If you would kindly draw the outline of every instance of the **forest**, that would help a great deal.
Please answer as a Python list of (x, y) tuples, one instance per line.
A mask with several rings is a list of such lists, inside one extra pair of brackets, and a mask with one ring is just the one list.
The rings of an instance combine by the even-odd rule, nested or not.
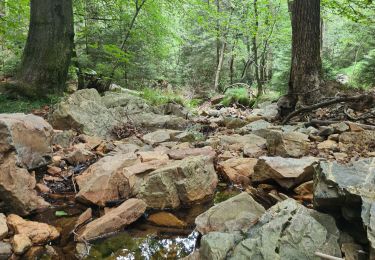
[(15, 0), (0, 0), (0, 259), (151, 259), (222, 260), (226, 259), (349, 260), (375, 259), (375, 2), (371, 0)]

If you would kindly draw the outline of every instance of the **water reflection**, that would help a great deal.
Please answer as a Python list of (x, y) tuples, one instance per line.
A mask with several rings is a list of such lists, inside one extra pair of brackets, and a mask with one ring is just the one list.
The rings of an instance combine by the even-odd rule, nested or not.
[(194, 250), (198, 236), (198, 232), (192, 232), (189, 236), (185, 237), (164, 238), (153, 235), (148, 235), (145, 237), (135, 237), (130, 233), (126, 232), (107, 239), (103, 241), (99, 241), (93, 245), (90, 251), (90, 255), (85, 259), (107, 259), (109, 260), (114, 259), (118, 260), (157, 259), (178, 259), (188, 255)]

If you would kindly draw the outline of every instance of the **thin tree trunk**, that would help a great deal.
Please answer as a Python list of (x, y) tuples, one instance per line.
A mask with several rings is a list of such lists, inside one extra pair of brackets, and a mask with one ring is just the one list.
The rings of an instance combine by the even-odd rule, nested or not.
[[(217, 19), (216, 24), (216, 66), (218, 66), (220, 61), (220, 55), (221, 45), (220, 36), (221, 36), (219, 19)], [(216, 2), (217, 13), (219, 14), (221, 10), (220, 5), (220, 0), (216, 0), (215, 2)]]
[(322, 66), (320, 52), (320, 0), (294, 0), (291, 5), (292, 13), (292, 58), (289, 88), (289, 96), (293, 98), (293, 103), (299, 107), (302, 106), (309, 105), (318, 101), (322, 96), (322, 91), (320, 88), (323, 82), (322, 79)]
[(257, 0), (255, 0), (253, 1), (254, 11), (254, 16), (255, 20), (254, 29), (255, 31), (252, 38), (253, 49), (252, 49), (254, 57), (255, 77), (257, 84), (257, 89), (258, 91), (257, 96), (259, 96), (263, 94), (263, 87), (262, 83), (260, 79), (259, 70), (260, 70), (258, 58), (258, 54), (257, 37), (258, 32), (259, 28), (259, 16), (258, 11)]
[(221, 48), (219, 61), (215, 75), (214, 88), (217, 92), (219, 90), (220, 76), (221, 71), (223, 66), (224, 59), (226, 46), (226, 42), (224, 39), (222, 43), (222, 48)]
[(74, 36), (72, 0), (31, 0), (31, 11), (29, 31), (26, 45), (24, 51), (20, 70), (17, 77), (20, 87), (23, 92), (22, 94), (30, 96), (43, 95), (50, 93), (62, 92), (65, 88), (65, 83), (67, 79), (69, 65), (71, 60)]

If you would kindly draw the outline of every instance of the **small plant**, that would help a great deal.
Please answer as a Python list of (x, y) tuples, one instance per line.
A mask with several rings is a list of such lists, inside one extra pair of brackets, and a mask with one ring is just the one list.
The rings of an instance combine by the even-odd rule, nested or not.
[(254, 100), (252, 100), (250, 96), (247, 88), (231, 88), (233, 89), (228, 89), (225, 94), (225, 98), (222, 100), (221, 104), (226, 107), (231, 106), (234, 104), (239, 104), (243, 106), (248, 107), (252, 106), (254, 102)]

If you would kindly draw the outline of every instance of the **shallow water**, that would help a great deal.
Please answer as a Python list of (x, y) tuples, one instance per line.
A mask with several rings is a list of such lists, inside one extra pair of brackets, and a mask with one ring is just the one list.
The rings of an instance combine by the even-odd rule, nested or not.
[[(215, 204), (216, 204), (240, 193), (240, 190), (235, 187), (221, 183), (218, 187), (217, 191), (213, 200), (203, 203), (196, 204), (189, 208), (183, 208), (178, 210), (168, 211), (187, 224), (184, 228), (159, 227), (147, 221), (148, 215), (159, 211), (147, 212), (144, 216), (128, 227), (123, 231), (109, 237), (101, 239), (91, 243), (88, 248), (90, 253), (85, 259), (133, 260), (142, 259), (179, 259), (190, 254), (196, 248), (199, 241), (199, 234), (194, 231), (195, 227), (195, 218)], [(72, 232), (75, 222), (78, 217), (85, 209), (82, 205), (72, 204), (72, 199), (65, 199), (66, 203), (55, 203), (56, 207), (42, 213), (36, 215), (31, 219), (56, 226), (61, 232), (61, 239), (55, 243), (54, 247), (59, 255), (60, 259), (75, 259), (75, 247), (74, 238)], [(69, 216), (59, 217), (55, 216), (55, 212), (62, 210), (66, 212)], [(94, 210), (95, 214), (99, 216), (99, 210)], [(48, 259), (40, 256), (39, 259)]]

